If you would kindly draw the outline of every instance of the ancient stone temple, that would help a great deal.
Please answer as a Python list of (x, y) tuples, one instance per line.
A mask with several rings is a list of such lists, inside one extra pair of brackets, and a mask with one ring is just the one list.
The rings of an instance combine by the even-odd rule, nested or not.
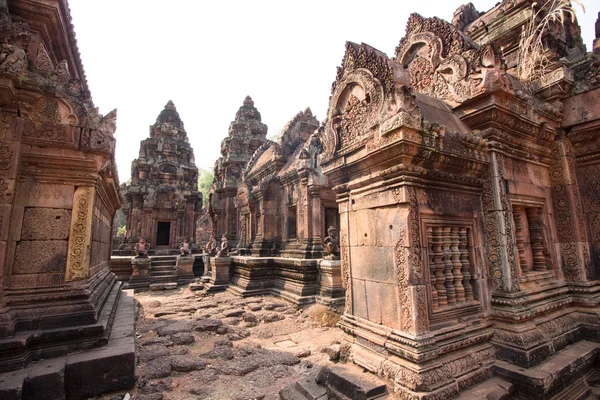
[(328, 113), (321, 134), (323, 150), (318, 162), (336, 191), (340, 214), (342, 278), (346, 293), (345, 311), (340, 324), (345, 333), (343, 357), (385, 379), (389, 389), (402, 399), (447, 399), (462, 394), (472, 399), (506, 396), (512, 391), (517, 398), (581, 398), (596, 380), (596, 361), (600, 347), (600, 275), (600, 202), (600, 52), (586, 54), (575, 19), (553, 20), (552, 29), (531, 31), (543, 45), (540, 53), (528, 53), (533, 47), (520, 42), (522, 29), (552, 15), (551, 2), (504, 1), (486, 13), (480, 13), (470, 4), (458, 9), (452, 22), (411, 14), (406, 31), (392, 58), (366, 44), (349, 43), (333, 86)]
[(337, 208), (334, 194), (317, 164), (317, 155), (322, 149), (316, 132), (320, 124), (308, 109), (299, 113), (286, 125), (278, 142), (266, 141), (253, 155), (246, 166), (237, 194), (237, 209), (239, 221), (238, 249), (242, 256), (233, 257), (233, 291), (245, 295), (263, 293), (274, 293), (299, 303), (312, 302), (318, 291), (318, 259), (323, 257), (323, 242), (329, 226), (338, 227)]
[(212, 223), (212, 230), (216, 239), (225, 234), (233, 244), (238, 242), (238, 217), (235, 204), (237, 195), (238, 187), (242, 180), (243, 171), (255, 151), (266, 141), (267, 125), (261, 122), (261, 115), (255, 107), (252, 99), (248, 95), (236, 114), (235, 120), (230, 123), (228, 135), (221, 143), (221, 156), (216, 162), (214, 168), (215, 183), (211, 189), (208, 210)]
[(194, 155), (181, 119), (172, 101), (169, 101), (157, 118), (155, 124), (150, 127), (150, 137), (142, 141), (140, 145), (139, 157), (132, 162), (131, 175), (131, 183), (124, 186), (121, 192), (125, 200), (124, 209), (127, 218), (126, 229), (133, 242), (140, 238), (145, 238), (154, 252), (176, 253), (184, 240), (195, 242), (196, 230), (195, 221), (200, 215), (202, 204), (202, 196), (197, 190), (198, 170), (195, 164)]
[[(120, 204), (115, 157), (116, 109), (104, 116), (99, 114), (92, 101), (79, 54), (67, 2), (63, 0), (0, 1), (0, 241), (0, 373), (0, 398), (33, 398), (42, 394), (48, 398), (80, 398), (131, 387), (135, 381), (134, 307), (131, 295), (122, 291), (108, 267), (113, 217)], [(83, 384), (93, 376), (93, 383)]]

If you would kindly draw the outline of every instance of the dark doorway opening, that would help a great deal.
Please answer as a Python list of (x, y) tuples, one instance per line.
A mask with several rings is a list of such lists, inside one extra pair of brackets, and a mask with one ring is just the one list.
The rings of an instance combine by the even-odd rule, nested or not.
[(339, 236), (339, 228), (340, 224), (339, 217), (338, 208), (329, 207), (325, 207), (325, 216), (324, 237), (329, 236), (327, 231), (331, 225), (337, 230)]
[(157, 227), (157, 232), (156, 245), (159, 246), (168, 246), (169, 244), (170, 232), (170, 222), (158, 222)]

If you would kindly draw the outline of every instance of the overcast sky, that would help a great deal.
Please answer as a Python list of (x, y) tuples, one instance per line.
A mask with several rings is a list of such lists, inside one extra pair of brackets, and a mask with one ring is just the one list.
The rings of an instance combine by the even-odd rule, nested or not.
[[(246, 1), (138, 0), (69, 0), (79, 47), (93, 99), (102, 114), (118, 108), (116, 156), (121, 183), (129, 179), (131, 162), (138, 154), (140, 141), (148, 137), (148, 130), (168, 100), (173, 100), (185, 125), (198, 167), (211, 169), (220, 154), (220, 144), (246, 95), (251, 96), (269, 129), (268, 136), (278, 132), (298, 112), (309, 106), (320, 121), (324, 118), (333, 80), (344, 53), (346, 41), (367, 43), (391, 56), (404, 33), (409, 13), (416, 12), (426, 17), (436, 16), (450, 21), (455, 9), (466, 1), (459, 0), (419, 1), (361, 0)], [(589, 52), (594, 36), (594, 25), (599, 9), (588, 9), (587, 13), (578, 15), (584, 40)], [(498, 0), (477, 0), (473, 2), (479, 11), (488, 11)], [(593, 7), (589, 0), (583, 3)]]

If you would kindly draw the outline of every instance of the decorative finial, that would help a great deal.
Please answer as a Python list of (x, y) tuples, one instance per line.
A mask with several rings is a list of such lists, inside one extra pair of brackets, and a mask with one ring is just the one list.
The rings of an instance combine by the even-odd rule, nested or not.
[(167, 109), (177, 110), (176, 109), (176, 108), (172, 100), (169, 100), (165, 107)]
[(251, 97), (247, 95), (244, 101), (243, 105), (247, 107), (253, 107), (254, 105), (254, 103)]

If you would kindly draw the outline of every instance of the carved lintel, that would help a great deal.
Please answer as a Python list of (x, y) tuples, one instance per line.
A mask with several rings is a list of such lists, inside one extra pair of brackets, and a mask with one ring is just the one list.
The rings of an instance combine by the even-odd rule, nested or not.
[(94, 187), (85, 186), (77, 188), (74, 195), (68, 251), (65, 281), (72, 281), (83, 280), (89, 278), (89, 270), (91, 243), (94, 191)]

